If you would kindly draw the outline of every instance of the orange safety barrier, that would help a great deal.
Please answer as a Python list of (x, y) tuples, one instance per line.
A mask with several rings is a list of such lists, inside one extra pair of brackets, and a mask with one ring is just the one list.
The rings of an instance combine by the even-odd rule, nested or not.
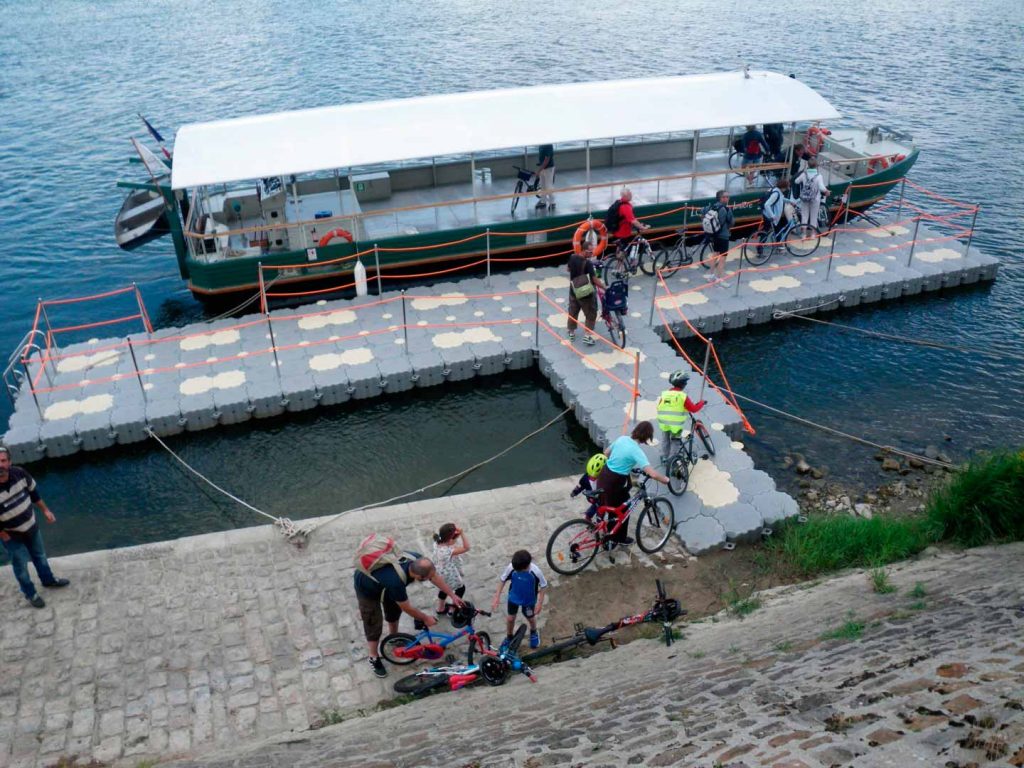
[(42, 306), (54, 306), (85, 302), (106, 298), (122, 294), (136, 290), (134, 286), (129, 286), (124, 288), (108, 291), (103, 293), (80, 297), (76, 297), (64, 299), (54, 299), (42, 301)]

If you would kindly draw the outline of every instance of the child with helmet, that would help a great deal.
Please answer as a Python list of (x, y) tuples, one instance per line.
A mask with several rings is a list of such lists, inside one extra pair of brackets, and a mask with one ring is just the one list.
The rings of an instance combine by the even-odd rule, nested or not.
[(689, 380), (689, 374), (682, 370), (678, 370), (669, 375), (670, 389), (662, 392), (657, 403), (658, 424), (662, 434), (663, 442), (661, 448), (662, 465), (667, 466), (673, 441), (682, 440), (682, 431), (690, 414), (698, 413), (705, 405), (706, 401), (695, 402), (689, 399), (683, 390)]
[[(606, 456), (602, 453), (592, 455), (587, 463), (585, 472), (580, 478), (576, 486), (571, 493), (571, 497), (574, 498), (583, 493), (597, 490), (596, 484), (596, 480), (604, 467), (606, 462)], [(585, 514), (587, 521), (591, 520), (596, 513), (598, 507), (597, 502), (588, 497), (591, 503)]]

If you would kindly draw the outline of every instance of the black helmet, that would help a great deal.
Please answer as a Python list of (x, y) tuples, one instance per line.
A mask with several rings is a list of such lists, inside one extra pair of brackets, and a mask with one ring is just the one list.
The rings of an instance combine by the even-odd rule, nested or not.
[(450, 617), (453, 627), (457, 628), (461, 628), (469, 625), (478, 613), (473, 604), (465, 600), (461, 606), (454, 607), (451, 613)]
[(689, 380), (689, 374), (682, 370), (678, 370), (669, 375), (669, 382), (671, 386), (679, 388), (685, 387)]

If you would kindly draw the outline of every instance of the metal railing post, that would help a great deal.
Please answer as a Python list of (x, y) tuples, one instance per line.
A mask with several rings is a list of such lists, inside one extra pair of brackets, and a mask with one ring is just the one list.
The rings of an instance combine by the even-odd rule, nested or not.
[(848, 219), (850, 211), (850, 205), (852, 198), (852, 188), (853, 184), (852, 180), (848, 185), (845, 195), (845, 200), (844, 205), (845, 209), (844, 214), (844, 226), (848, 226)]
[(540, 305), (539, 296), (539, 285), (535, 289), (535, 351), (539, 352), (539, 303)]
[(141, 377), (141, 373), (138, 366), (133, 344), (129, 334), (127, 341), (137, 380), (138, 380), (144, 403), (148, 403), (148, 399), (146, 393), (144, 384)]
[(407, 354), (409, 353), (408, 336), (407, 314), (406, 305), (406, 290), (402, 288), (401, 293), (402, 317), (402, 323), (405, 345)]
[(902, 209), (904, 198), (906, 182), (906, 177), (904, 176), (901, 183), (901, 187), (896, 215), (896, 222), (899, 222), (902, 211)]
[(742, 256), (741, 254), (740, 262), (741, 266), (737, 270), (737, 274), (736, 287), (734, 295), (739, 297), (741, 278), (743, 272), (742, 261)]
[(639, 350), (635, 352), (634, 361), (634, 388), (633, 393), (632, 416), (633, 425), (635, 428), (638, 418), (639, 383), (639, 376), (640, 354)]
[(264, 279), (263, 274), (262, 262), (258, 262), (258, 285), (260, 296), (260, 311), (265, 314), (268, 313)]
[(655, 278), (653, 286), (649, 318), (649, 327), (653, 327), (653, 318), (655, 311), (657, 293), (661, 277), (661, 269), (655, 269)]
[(700, 393), (698, 397), (698, 402), (702, 401), (707, 381), (707, 373), (713, 341), (711, 337), (708, 337), (708, 342), (706, 348), (705, 358), (703, 368)]
[(382, 295), (382, 279), (379, 258), (379, 249), (377, 244), (375, 242), (374, 247), (375, 267), (378, 286), (378, 296)]
[(964, 256), (966, 259), (969, 255), (969, 252), (973, 239), (975, 228), (976, 220), (980, 209), (980, 205), (976, 205), (973, 213), (970, 233)]
[(50, 345), (59, 352), (59, 348), (56, 342), (55, 336), (52, 333), (52, 327), (48, 318), (48, 314), (46, 310), (46, 304), (40, 297), (37, 300), (47, 327), (47, 338)]
[(837, 237), (834, 230), (831, 235), (831, 244), (828, 261), (825, 281), (828, 282), (830, 278), (830, 274), (836, 242)]
[(910, 252), (907, 265), (908, 267), (911, 265), (914, 253), (916, 247), (916, 243), (918, 235), (918, 231), (921, 219), (921, 215), (916, 218), (915, 226), (911, 246)]
[(491, 287), (491, 236), (489, 226), (486, 230), (486, 278), (488, 287)]

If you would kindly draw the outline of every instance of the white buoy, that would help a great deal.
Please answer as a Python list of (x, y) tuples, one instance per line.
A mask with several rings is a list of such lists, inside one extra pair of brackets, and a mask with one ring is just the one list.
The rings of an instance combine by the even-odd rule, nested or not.
[(368, 293), (366, 268), (358, 258), (357, 263), (353, 271), (355, 283), (356, 293), (357, 297), (365, 297)]

